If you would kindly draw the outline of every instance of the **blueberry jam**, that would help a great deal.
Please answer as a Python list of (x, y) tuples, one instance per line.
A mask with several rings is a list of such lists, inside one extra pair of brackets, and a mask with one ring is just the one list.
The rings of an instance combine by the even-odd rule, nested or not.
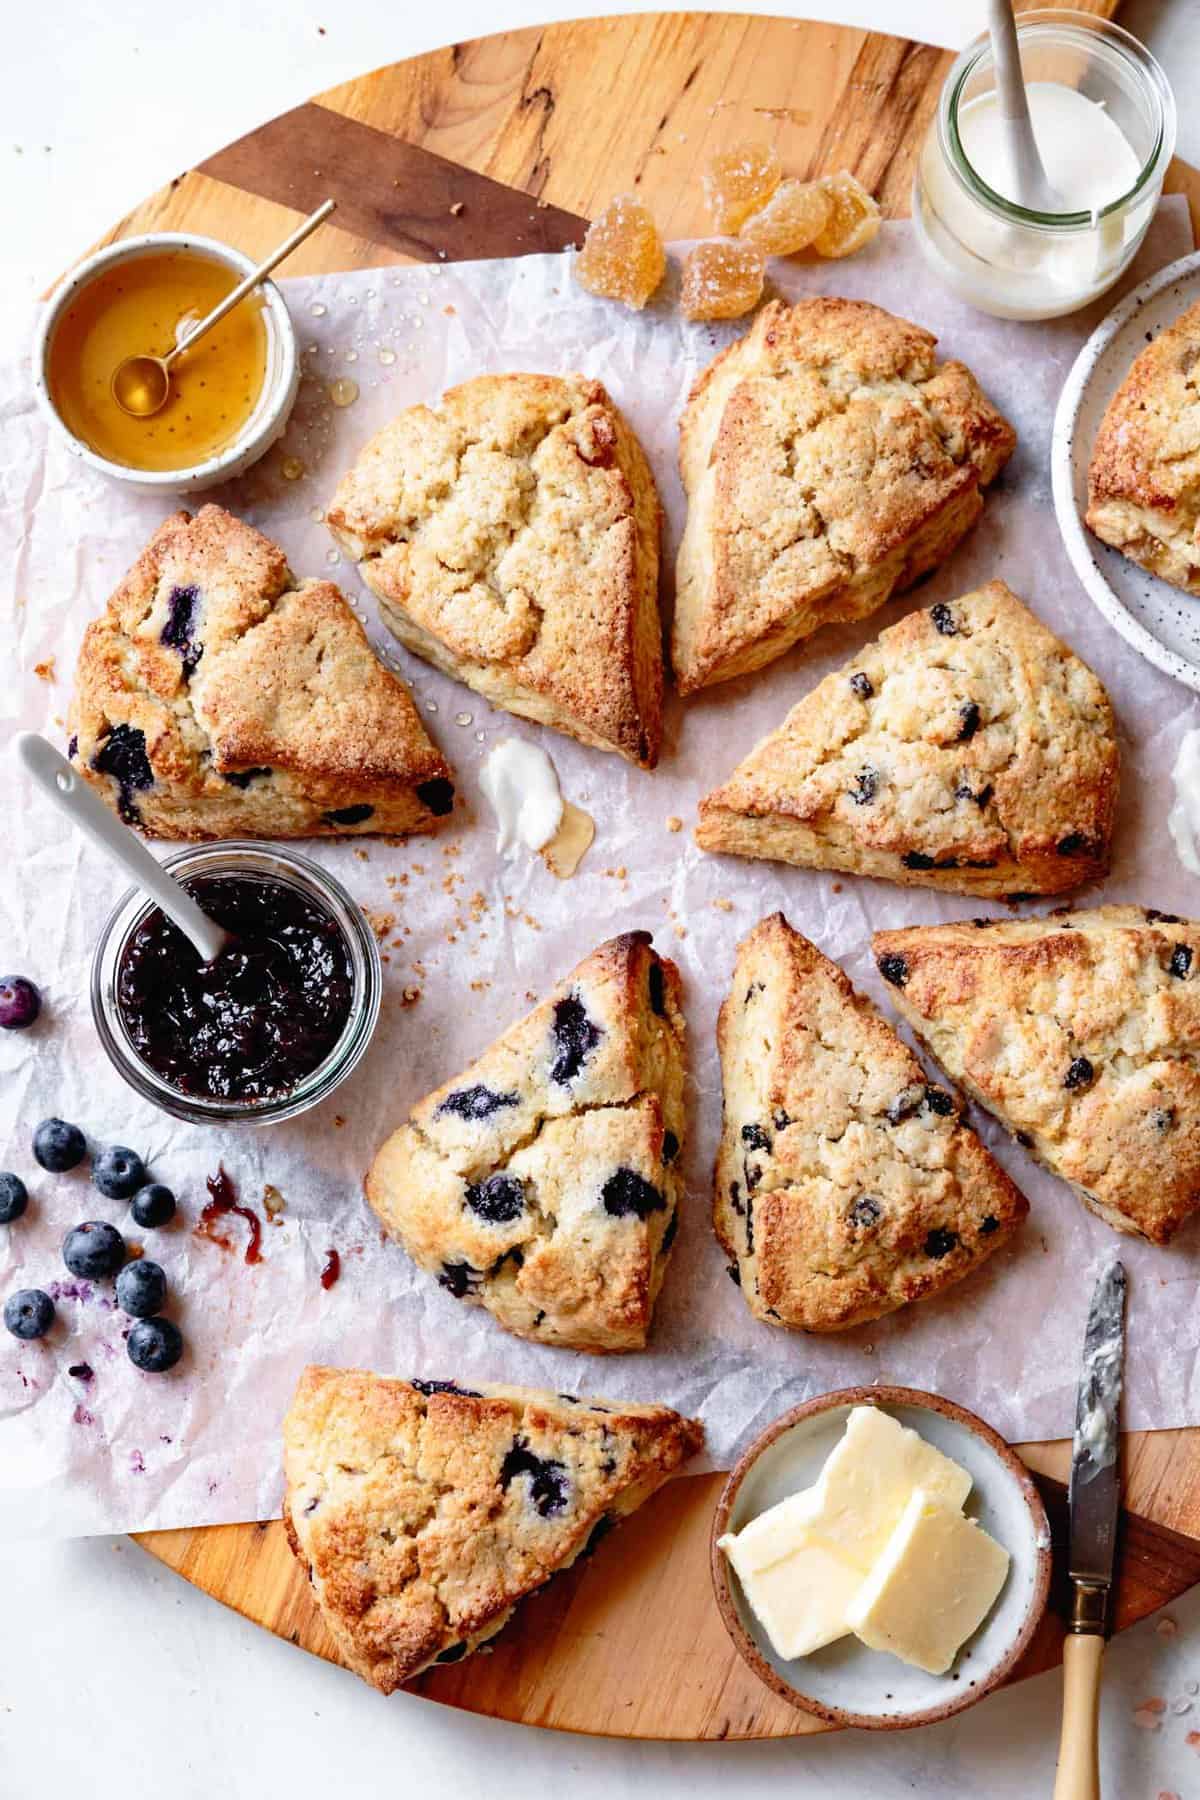
[(340, 1039), (351, 1010), (353, 979), (348, 947), (338, 924), (314, 902), (283, 883), (229, 875), (194, 876), (184, 884), (206, 913), (233, 934), (236, 942), (211, 964), (203, 964), (190, 942), (155, 908), (131, 936), (121, 958), (116, 987), (118, 1008), (137, 1054), (169, 1085), (183, 1093), (239, 1102), (259, 1101), (289, 1092), (326, 1060)]

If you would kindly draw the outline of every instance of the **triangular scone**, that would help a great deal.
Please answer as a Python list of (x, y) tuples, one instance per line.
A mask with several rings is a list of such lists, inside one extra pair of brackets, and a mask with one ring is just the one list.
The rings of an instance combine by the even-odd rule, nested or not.
[(1196, 374), (1200, 363), (1200, 305), (1198, 301), (1140, 351), (1108, 406), (1095, 440), (1089, 471), (1088, 527), (1101, 539), (1155, 575), (1193, 595), (1200, 596), (1200, 393)]
[(406, 686), (379, 662), (346, 599), (329, 581), (295, 582), (282, 550), (252, 527), (212, 504), (193, 517), (182, 511), (163, 523), (83, 638), (70, 717), (70, 754), (80, 771), (127, 821), (161, 838), (292, 838), (428, 831), (454, 806), (450, 768), (424, 731)]
[(680, 468), (689, 506), (678, 562), (672, 655), (676, 681), (683, 694), (760, 668), (827, 623), (863, 618), (944, 560), (980, 514), (982, 489), (994, 479), (1015, 446), (1015, 433), (960, 362), (937, 363), (932, 334), (869, 303), (818, 297), (790, 306), (776, 300), (762, 308), (748, 334), (719, 354), (694, 385), (680, 423)]
[(336, 491), (326, 522), (379, 600), (382, 618), (407, 648), (506, 709), (653, 768), (661, 742), (662, 664), (658, 587), (660, 508), (654, 481), (638, 441), (600, 383), (586, 378), (515, 374), (479, 376), (447, 391), (438, 407), (409, 407), (369, 442)]
[(872, 940), (877, 962), (898, 1009), (949, 1073), (1051, 1171), (1070, 1183), (1084, 1203), (1113, 1227), (1164, 1244), (1200, 1204), (1200, 922), (1124, 905), (1024, 919), (987, 919), (877, 933)]
[(388, 1232), (457, 1299), (486, 1307), (508, 1330), (535, 1341), (597, 1352), (641, 1349), (675, 1235), (683, 1184), (681, 1154), (684, 1135), (684, 1029), (677, 968), (654, 952), (647, 932), (634, 932), (606, 943), (581, 962), (541, 1005), (510, 1029), (462, 1074), (425, 1098), (381, 1148), (366, 1178), (366, 1195)]
[(819, 684), (749, 756), (724, 785), (701, 801), (697, 841), (705, 850), (768, 858), (978, 895), (1061, 892), (1105, 873), (1117, 796), (1119, 758), (1112, 710), (1100, 680), (996, 580), (959, 599), (910, 614)]
[(817, 1332), (841, 1330), (879, 1317), (961, 1280), (1010, 1238), (1027, 1213), (1027, 1202), (963, 1120), (954, 1096), (929, 1082), (918, 1060), (840, 970), (777, 913), (763, 920), (742, 942), (718, 1028), (725, 1116), (716, 1167), (714, 1219), (717, 1236), (732, 1258), (746, 1302), (756, 1317), (773, 1324)]
[(285, 1527), (294, 1553), (307, 1570), (317, 1603), (346, 1664), (386, 1694), (434, 1663), (458, 1661), (500, 1630), (519, 1601), (585, 1552), (608, 1526), (631, 1513), (702, 1446), (702, 1426), (664, 1407), (582, 1400), (537, 1389), (489, 1385), (480, 1392), (449, 1382), (403, 1381), (356, 1370), (310, 1367), (304, 1371), (284, 1423)]

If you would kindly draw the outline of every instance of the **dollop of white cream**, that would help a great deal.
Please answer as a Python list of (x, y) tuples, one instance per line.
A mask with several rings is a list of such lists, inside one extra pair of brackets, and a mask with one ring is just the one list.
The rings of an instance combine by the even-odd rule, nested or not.
[[(1137, 181), (1140, 165), (1132, 146), (1102, 104), (1095, 103), (1076, 89), (1054, 82), (1030, 82), (1025, 86), (1031, 122), (1048, 179), (1070, 210), (1096, 212), (1130, 190)], [(969, 102), (959, 113), (960, 138), (968, 161), (991, 188), (1011, 202), (1019, 199), (1018, 181), (1012, 159), (1012, 138), (996, 91), (990, 91)]]
[(502, 855), (511, 856), (520, 845), (537, 853), (553, 839), (562, 823), (564, 804), (554, 765), (542, 747), (512, 738), (499, 742), (488, 756), (481, 772), (481, 785), (497, 817), (497, 848)]
[(1183, 736), (1172, 772), (1176, 797), (1168, 816), (1168, 826), (1180, 861), (1188, 871), (1200, 877), (1200, 730), (1193, 729)]

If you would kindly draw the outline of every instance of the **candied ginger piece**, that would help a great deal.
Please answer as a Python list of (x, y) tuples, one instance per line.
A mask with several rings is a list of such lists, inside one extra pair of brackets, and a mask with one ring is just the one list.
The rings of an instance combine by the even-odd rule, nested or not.
[(765, 262), (761, 251), (754, 245), (743, 242), (709, 242), (698, 243), (686, 256), (683, 266), (680, 301), (684, 316), (691, 320), (712, 320), (738, 318), (752, 309), (761, 298), (765, 275)]
[(851, 173), (845, 171), (822, 179), (820, 185), (830, 202), (830, 215), (827, 223), (813, 240), (813, 246), (819, 255), (828, 258), (842, 258), (854, 253), (874, 239), (880, 227), (881, 217), (879, 205)]
[(780, 183), (783, 171), (773, 146), (757, 142), (745, 142), (716, 153), (709, 161), (702, 176), (703, 191), (715, 228), (722, 233), (736, 234), (749, 215), (768, 201)]
[(635, 195), (618, 195), (589, 226), (583, 246), (574, 260), (575, 278), (584, 288), (601, 297), (616, 300), (637, 311), (644, 307), (661, 282), (666, 266), (665, 250), (651, 214)]
[(821, 184), (788, 177), (782, 181), (764, 205), (753, 212), (741, 227), (740, 236), (769, 256), (791, 255), (811, 245), (829, 223), (834, 205)]

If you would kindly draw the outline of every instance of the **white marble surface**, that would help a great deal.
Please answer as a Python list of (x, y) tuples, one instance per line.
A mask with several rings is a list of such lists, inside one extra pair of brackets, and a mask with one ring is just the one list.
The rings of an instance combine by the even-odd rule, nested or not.
[[(808, 1800), (858, 1796), (1031, 1800), (1052, 1788), (1059, 1680), (1047, 1675), (997, 1697), (951, 1724), (917, 1733), (765, 1745), (639, 1746), (537, 1733), (457, 1714), (404, 1695), (385, 1702), (349, 1677), (277, 1642), (191, 1590), (122, 1539), (0, 1548), (0, 1797), (78, 1791), (96, 1800), (155, 1790), (179, 1800), (319, 1800), (333, 1788), (347, 1800), (387, 1790), (452, 1792), (463, 1800), (524, 1800), (571, 1790), (577, 1800), (615, 1800), (645, 1790), (762, 1797), (780, 1788)], [(5, 221), (0, 322), (24, 330), (33, 296), (125, 207), (252, 125), (340, 79), (437, 44), (510, 25), (578, 14), (581, 0), (448, 0), (436, 8), (373, 1), (211, 0), (204, 7), (166, 8), (155, 0), (115, 0), (85, 9), (78, 0), (0, 1), (6, 53), (0, 58), (0, 193)], [(1106, 1800), (1200, 1796), (1200, 1748), (1187, 1745), (1200, 1713), (1185, 1687), (1200, 1680), (1200, 1589), (1172, 1609), (1178, 1630), (1150, 1621), (1111, 1646), (1105, 1691), (1103, 1759)], [(805, 12), (956, 45), (980, 27), (985, 0), (809, 0)], [(1200, 0), (1126, 0), (1121, 20), (1157, 49), (1182, 98), (1200, 82)], [(1183, 104), (1180, 151), (1200, 162), (1200, 113)], [(1151, 1697), (1167, 1703), (1164, 1714), (1133, 1714)], [(634, 11), (632, 0), (607, 0), (605, 11)], [(756, 10), (744, 0), (722, 0), (726, 10)]]

